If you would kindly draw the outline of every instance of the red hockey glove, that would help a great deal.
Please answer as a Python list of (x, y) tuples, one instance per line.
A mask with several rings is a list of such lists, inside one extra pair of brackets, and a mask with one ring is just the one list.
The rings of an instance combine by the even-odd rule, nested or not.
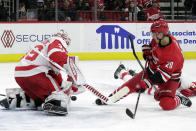
[(194, 96), (195, 94), (193, 90), (189, 89), (184, 89), (180, 91), (183, 95), (187, 97)]
[(151, 50), (151, 46), (146, 44), (145, 44), (141, 46), (143, 47), (142, 48), (143, 56), (144, 60), (151, 60), (152, 59)]
[(148, 87), (145, 81), (143, 80), (141, 80), (136, 86), (135, 91), (136, 89), (136, 92), (140, 93), (138, 92), (143, 93)]

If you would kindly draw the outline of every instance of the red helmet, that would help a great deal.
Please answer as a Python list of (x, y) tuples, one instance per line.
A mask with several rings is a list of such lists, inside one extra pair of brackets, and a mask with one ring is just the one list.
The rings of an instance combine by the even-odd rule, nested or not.
[[(71, 42), (71, 40), (66, 31), (65, 33), (63, 29), (61, 29), (59, 33), (58, 33), (53, 36), (61, 37), (64, 41), (66, 44), (65, 46), (64, 43), (62, 43), (65, 47), (69, 46)], [(66, 46), (66, 45), (67, 45), (68, 46)]]
[(151, 26), (151, 32), (154, 33), (163, 33), (164, 35), (168, 35), (169, 33), (169, 29), (168, 25), (165, 21), (161, 20), (159, 21), (155, 21)]

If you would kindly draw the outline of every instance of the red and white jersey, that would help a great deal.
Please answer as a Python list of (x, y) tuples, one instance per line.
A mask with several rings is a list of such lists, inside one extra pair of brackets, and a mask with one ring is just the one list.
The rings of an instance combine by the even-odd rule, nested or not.
[(67, 63), (67, 56), (68, 58), (66, 47), (63, 46), (63, 44), (64, 40), (62, 38), (58, 37), (51, 37), (51, 38), (37, 45), (24, 56), (20, 61), (15, 68), (15, 77), (23, 77), (32, 76), (38, 74), (42, 72), (48, 72), (48, 70), (54, 70), (55, 72), (59, 72), (59, 69), (58, 69), (42, 56), (34, 50), (37, 50), (41, 52), (44, 56), (49, 57), (49, 59), (63, 67), (63, 65)]
[(154, 9), (151, 7), (149, 8), (145, 11), (146, 15), (147, 19), (146, 17), (147, 21), (154, 21), (159, 20), (163, 20), (163, 17), (161, 12), (159, 8)]
[(181, 48), (180, 47), (179, 42), (171, 35), (170, 34), (171, 42), (169, 45), (163, 47), (156, 43), (154, 39), (153, 38), (151, 42), (152, 50), (152, 60), (151, 60), (149, 65), (148, 68), (153, 74), (154, 71), (159, 72), (160, 72), (162, 78), (165, 82), (169, 80), (170, 79), (179, 80), (179, 79), (181, 75), (181, 71), (183, 67), (184, 59)]

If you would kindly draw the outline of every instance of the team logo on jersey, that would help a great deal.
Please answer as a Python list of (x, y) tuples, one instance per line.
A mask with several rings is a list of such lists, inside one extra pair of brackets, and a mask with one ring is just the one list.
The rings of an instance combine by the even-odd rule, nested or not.
[[(103, 25), (97, 29), (96, 32), (101, 34), (101, 49), (107, 49), (105, 48), (112, 49), (130, 49), (131, 47), (129, 41), (129, 34), (134, 41), (135, 37), (135, 36), (129, 32), (117, 25)], [(113, 46), (114, 44), (114, 48)]]
[(1, 40), (5, 48), (11, 48), (15, 40), (15, 37), (12, 31), (13, 30), (4, 30), (2, 37), (1, 35)]

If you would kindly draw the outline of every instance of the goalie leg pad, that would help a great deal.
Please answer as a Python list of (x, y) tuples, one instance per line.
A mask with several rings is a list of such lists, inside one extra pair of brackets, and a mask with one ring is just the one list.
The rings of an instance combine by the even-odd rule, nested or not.
[(52, 100), (48, 102), (42, 105), (44, 106), (42, 107), (45, 112), (58, 115), (67, 115), (68, 113), (67, 108), (66, 107), (62, 107), (61, 105), (61, 101), (57, 100)]
[(43, 103), (42, 107), (45, 112), (54, 114), (59, 115), (64, 115), (68, 114), (68, 106), (70, 102), (70, 98), (66, 93), (65, 95), (64, 91), (53, 91), (55, 92), (51, 92), (53, 93), (45, 99), (45, 103)]
[(18, 109), (16, 108), (25, 109), (36, 109), (35, 103), (34, 100), (30, 99), (31, 98), (27, 96), (21, 88), (8, 88), (10, 89), (6, 89), (7, 99), (8, 105), (9, 103), (8, 109)]

